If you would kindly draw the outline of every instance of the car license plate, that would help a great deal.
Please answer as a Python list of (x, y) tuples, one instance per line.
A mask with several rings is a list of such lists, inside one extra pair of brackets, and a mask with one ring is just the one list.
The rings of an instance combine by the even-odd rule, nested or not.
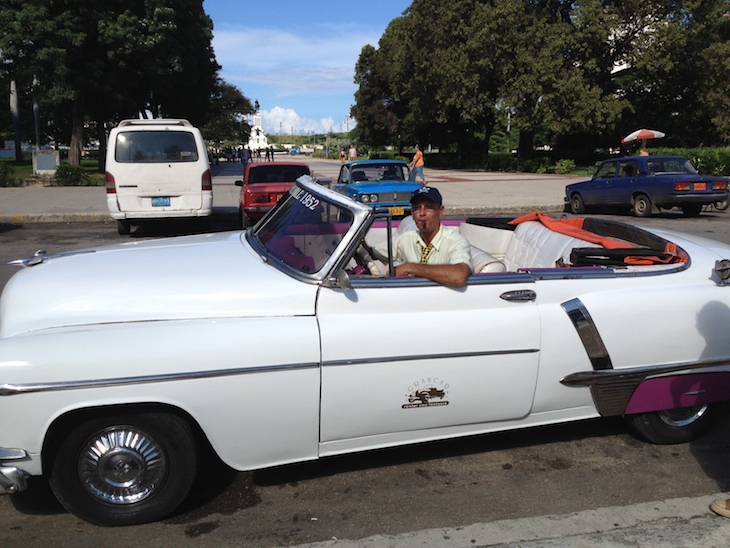
[(706, 183), (704, 182), (698, 182), (694, 183), (694, 190), (698, 191), (702, 191), (706, 190)]
[(170, 205), (170, 197), (152, 197), (151, 205), (154, 207), (169, 207)]
[(388, 209), (390, 214), (394, 216), (399, 216), (404, 215), (405, 211), (404, 212), (404, 207), (389, 207)]

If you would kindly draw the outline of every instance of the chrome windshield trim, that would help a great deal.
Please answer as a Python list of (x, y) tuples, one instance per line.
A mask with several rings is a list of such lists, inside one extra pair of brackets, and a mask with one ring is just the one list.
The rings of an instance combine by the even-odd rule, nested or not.
[(336, 360), (331, 360), (323, 362), (323, 367), (354, 365), (396, 362), (462, 358), (522, 354), (537, 353), (540, 349), (518, 349), (516, 350), (502, 350), (475, 352), (465, 352), (459, 353), (437, 354), (409, 355), (405, 356), (388, 356), (373, 358), (365, 358)]
[(0, 385), (0, 396), (11, 396), (30, 393), (64, 391), (82, 389), (112, 387), (198, 379), (234, 376), (258, 373), (286, 371), (305, 369), (319, 368), (320, 364), (316, 362), (309, 363), (273, 365), (241, 368), (216, 370), (129, 377), (125, 377), (80, 381), (70, 381), (43, 383), (15, 384), (7, 383)]

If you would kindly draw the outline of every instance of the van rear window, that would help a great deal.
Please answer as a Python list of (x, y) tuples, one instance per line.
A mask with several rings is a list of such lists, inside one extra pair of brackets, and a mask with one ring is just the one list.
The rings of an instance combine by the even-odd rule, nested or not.
[(178, 131), (130, 131), (118, 133), (115, 151), (115, 160), (120, 163), (157, 163), (180, 162), (197, 162), (199, 157), (193, 133)]

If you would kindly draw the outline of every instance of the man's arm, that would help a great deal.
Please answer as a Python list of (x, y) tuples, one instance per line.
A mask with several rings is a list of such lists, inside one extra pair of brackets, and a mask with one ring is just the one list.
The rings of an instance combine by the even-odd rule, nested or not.
[(395, 272), (396, 276), (411, 276), (422, 277), (450, 287), (460, 287), (465, 285), (472, 269), (465, 263), (438, 265), (411, 263), (405, 263), (395, 267)]

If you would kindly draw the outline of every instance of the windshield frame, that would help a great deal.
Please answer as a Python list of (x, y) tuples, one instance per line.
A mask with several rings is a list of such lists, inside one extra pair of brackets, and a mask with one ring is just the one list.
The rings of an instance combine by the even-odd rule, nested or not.
[[(347, 251), (361, 239), (361, 234), (370, 223), (368, 219), (374, 215), (372, 208), (358, 203), (343, 195), (317, 184), (312, 177), (306, 175), (299, 178), (280, 201), (253, 227), (245, 232), (246, 240), (266, 263), (295, 278), (308, 283), (320, 283), (339, 267), (344, 259), (351, 254)], [(341, 237), (327, 259), (317, 268), (311, 272), (303, 271), (284, 261), (270, 246), (272, 239), (267, 239), (267, 231), (280, 230), (275, 227), (287, 218), (294, 209), (310, 208), (313, 199), (319, 202), (315, 205), (330, 209), (334, 208), (350, 214), (352, 219), (350, 225)], [(323, 220), (322, 225), (329, 224)]]

